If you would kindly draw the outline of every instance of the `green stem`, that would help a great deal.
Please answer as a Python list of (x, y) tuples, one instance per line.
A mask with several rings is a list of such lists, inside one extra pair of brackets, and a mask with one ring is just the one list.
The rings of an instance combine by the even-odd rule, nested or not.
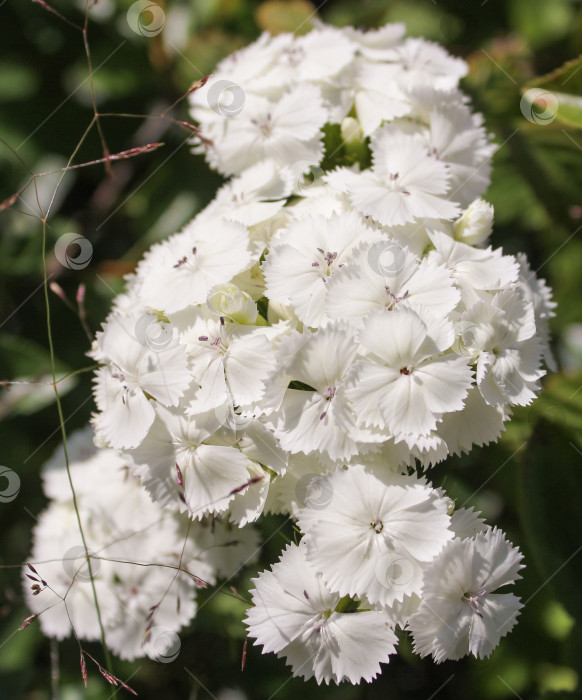
[(67, 444), (67, 439), (62, 406), (58, 392), (53, 340), (52, 336), (48, 279), (46, 261), (46, 214), (42, 220), (42, 249), (43, 281), (47, 326), (47, 330), (54, 394), (60, 423), (67, 475), (71, 491), (74, 508), (87, 562), (91, 585), (100, 631), (100, 635), (108, 671), (112, 674), (112, 660), (105, 642), (105, 634), (93, 574), (91, 561), (78, 507), (76, 494), (71, 475)]

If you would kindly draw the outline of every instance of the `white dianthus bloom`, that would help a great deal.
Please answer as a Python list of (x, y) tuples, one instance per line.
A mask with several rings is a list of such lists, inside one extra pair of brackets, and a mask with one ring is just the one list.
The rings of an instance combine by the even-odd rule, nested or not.
[(301, 83), (274, 101), (256, 94), (246, 93), (243, 110), (231, 119), (222, 118), (224, 130), (220, 138), (216, 139), (208, 152), (211, 164), (225, 175), (239, 174), (262, 159), (272, 159), (280, 167), (290, 165), (298, 160), (317, 165), (323, 156), (322, 134), (321, 129), (328, 119), (328, 113), (324, 105), (319, 88), (308, 83)]
[[(97, 371), (95, 381), (95, 401), (100, 412), (95, 416), (95, 426), (112, 448), (134, 448), (145, 436), (154, 418), (152, 399), (166, 406), (176, 406), (191, 380), (184, 347), (179, 343), (177, 331), (168, 324), (156, 322), (153, 316), (136, 313), (129, 315), (114, 313), (105, 323), (102, 331), (97, 336), (99, 348), (110, 363)], [(148, 328), (152, 325), (160, 326), (163, 339), (158, 347), (147, 336)]]
[(152, 247), (138, 267), (138, 294), (142, 303), (154, 309), (170, 313), (205, 302), (209, 290), (216, 285), (231, 281), (233, 277), (247, 268), (251, 262), (251, 256), (248, 248), (249, 238), (247, 230), (241, 223), (218, 217), (207, 220), (203, 218), (192, 221), (180, 232), (167, 240)]
[(266, 295), (270, 300), (292, 306), (299, 319), (308, 326), (316, 327), (326, 321), (325, 304), (328, 283), (333, 274), (345, 266), (356, 246), (363, 241), (372, 240), (374, 233), (354, 211), (328, 217), (304, 218), (292, 223), (270, 250), (262, 266), (266, 282)]
[(338, 76), (352, 60), (357, 47), (344, 32), (334, 27), (322, 25), (305, 35), (296, 37), (293, 42), (284, 48), (279, 54), (268, 75), (270, 79), (279, 81), (283, 84), (314, 82), (319, 83), (335, 82)]
[[(221, 80), (227, 79), (238, 86), (243, 85), (252, 92), (260, 94), (280, 94), (281, 86), (276, 84), (268, 74), (281, 52), (292, 46), (294, 37), (290, 34), (282, 33), (275, 37), (264, 31), (257, 40), (248, 46), (239, 49), (223, 59), (218, 65), (206, 85), (205, 89), (193, 92), (190, 97), (192, 112), (196, 119), (205, 123), (209, 122), (218, 121), (219, 117), (209, 103), (216, 107), (219, 100), (209, 101), (208, 93), (213, 84)], [(221, 122), (225, 117), (220, 117)]]
[(224, 318), (210, 317), (201, 310), (191, 315), (187, 329), (182, 334), (182, 339), (190, 359), (193, 390), (187, 410), (193, 414), (210, 410), (224, 405), (245, 406), (261, 399), (265, 391), (267, 380), (275, 368), (275, 356), (265, 328), (224, 322)]
[(536, 326), (533, 305), (523, 300), (515, 290), (507, 289), (476, 303), (462, 314), (458, 327), (460, 331), (460, 351), (477, 360), (477, 383), (485, 401), (492, 406), (500, 406), (507, 403), (511, 405), (527, 405), (534, 399), (540, 387), (539, 380), (545, 373), (541, 368), (541, 341), (535, 336)]
[(490, 162), (496, 146), (490, 143), (486, 133), (482, 126), (480, 115), (473, 115), (467, 105), (446, 98), (444, 102), (430, 111), (429, 124), (425, 137), (429, 150), (438, 160), (447, 164), (450, 177), (450, 197), (465, 207), (485, 192), (489, 184), (491, 167)]
[[(27, 577), (32, 574), (28, 568), (22, 569), (28, 607), (39, 617), (40, 627), (46, 635), (61, 640), (71, 635), (71, 624), (80, 637), (90, 640), (98, 639), (100, 634), (99, 620), (96, 612), (91, 578), (73, 504), (69, 502), (54, 502), (39, 516), (34, 532), (34, 540), (30, 559), (33, 563), (39, 578), (49, 584), (36, 594), (31, 590), (32, 581)], [(99, 601), (102, 622), (107, 625), (114, 622), (121, 614), (121, 606), (111, 586), (111, 566), (98, 564), (96, 559), (92, 559), (93, 582)], [(99, 552), (100, 546), (107, 536), (107, 530), (96, 523), (90, 528), (85, 522), (85, 538), (90, 552)]]
[(370, 682), (380, 671), (380, 663), (388, 663), (390, 654), (394, 653), (397, 640), (388, 613), (378, 610), (342, 612), (344, 602), (338, 594), (330, 592), (319, 574), (310, 566), (305, 557), (305, 546), (291, 544), (283, 553), (278, 563), (252, 580), (255, 586), (251, 591), (253, 606), (248, 610), (245, 622), (249, 630), (249, 636), (256, 639), (256, 644), (263, 646), (263, 653), (275, 652), (280, 657), (285, 657), (292, 668), (294, 675), (308, 679), (314, 676), (318, 683), (340, 682), (346, 679), (355, 684), (363, 680)]
[(291, 383), (285, 392), (280, 408), (274, 421), (275, 434), (283, 448), (292, 453), (319, 453), (333, 459), (347, 459), (357, 452), (357, 445), (353, 437), (356, 432), (356, 422), (353, 408), (345, 393), (345, 381), (355, 356), (357, 348), (353, 334), (331, 326), (306, 337), (303, 343), (298, 347), (285, 370), (290, 381), (302, 384), (302, 388), (294, 388)]
[(459, 80), (467, 74), (468, 68), (466, 63), (461, 59), (450, 56), (445, 49), (435, 43), (419, 38), (407, 38), (402, 43), (387, 51), (385, 55), (386, 60), (390, 62), (391, 77), (407, 87), (413, 87), (417, 85), (429, 85), (441, 90), (449, 90), (456, 87)]
[(358, 246), (349, 265), (337, 272), (327, 285), (326, 312), (329, 318), (336, 321), (343, 319), (355, 326), (360, 326), (370, 311), (385, 309), (422, 307), (443, 316), (455, 308), (460, 299), (460, 295), (454, 284), (450, 273), (432, 253), (420, 260), (408, 249), (391, 240), (381, 237), (372, 242)]
[(402, 87), (397, 81), (389, 79), (387, 75), (387, 67), (385, 63), (378, 63), (361, 59), (356, 62), (356, 75), (352, 89), (354, 93), (354, 108), (364, 136), (370, 136), (379, 129), (383, 121), (389, 121), (395, 118), (407, 115), (411, 110), (411, 106)]
[(136, 468), (136, 474), (141, 478), (143, 485), (153, 499), (162, 505), (188, 512), (192, 518), (200, 518), (209, 513), (219, 513), (225, 511), (234, 497), (236, 489), (244, 486), (250, 479), (250, 460), (237, 449), (229, 445), (210, 444), (210, 438), (221, 428), (220, 416), (214, 411), (194, 416), (187, 416), (185, 410), (186, 403), (175, 409), (157, 408), (157, 417), (145, 439), (137, 449), (128, 452)]
[(340, 595), (365, 596), (370, 602), (388, 606), (397, 601), (402, 601), (404, 596), (421, 593), (423, 571), (453, 535), (448, 514), (448, 500), (416, 476), (401, 475), (355, 465), (346, 470), (339, 470), (326, 477), (332, 496), (327, 506), (314, 508), (307, 505), (299, 514), (298, 525), (305, 534), (308, 559), (332, 591), (337, 591)]
[[(71, 436), (71, 475), (75, 489), (77, 504), (73, 504), (62, 446), (43, 469), (45, 489), (49, 495), (59, 490), (58, 496), (41, 515), (35, 528), (32, 556), (33, 566), (23, 571), (34, 579), (41, 591), (30, 590), (31, 580), (27, 577), (29, 603), (32, 610), (40, 615), (40, 625), (47, 635), (62, 638), (69, 635), (72, 627), (79, 638), (94, 639), (99, 637), (100, 629), (91, 582), (92, 576), (99, 603), (101, 619), (108, 645), (123, 658), (134, 658), (149, 652), (143, 646), (143, 636), (152, 606), (156, 606), (155, 622), (175, 631), (192, 618), (196, 610), (190, 577), (184, 576), (174, 583), (181, 547), (176, 517), (151, 501), (137, 479), (133, 478), (124, 460), (112, 450), (96, 448), (92, 445), (90, 431), (84, 430)], [(77, 519), (76, 508), (81, 519), (91, 562), (89, 569)]]
[(467, 306), (478, 300), (478, 296), (475, 291), (485, 290), (494, 291), (513, 286), (517, 282), (519, 267), (515, 258), (509, 255), (504, 255), (501, 249), (479, 249), (455, 240), (446, 233), (439, 231), (429, 231), (429, 236), (436, 250), (434, 254), (436, 260), (450, 270), (452, 276), (463, 295), (463, 301)]
[(499, 642), (515, 625), (517, 616), (522, 605), (519, 598), (510, 593), (496, 593), (497, 589), (512, 583), (521, 577), (518, 572), (523, 567), (521, 552), (509, 542), (501, 531), (494, 528), (469, 539), (455, 539), (447, 544), (441, 553), (426, 570), (419, 611), (408, 621), (414, 642), (414, 650), (422, 656), (432, 655), (437, 664), (446, 659), (458, 659), (470, 653), (479, 658), (488, 657)]
[(406, 439), (412, 447), (418, 438), (434, 430), (443, 414), (462, 410), (472, 379), (472, 373), (466, 359), (453, 353), (440, 354), (451, 345), (450, 323), (444, 321), (437, 328), (438, 320), (427, 314), (420, 315), (411, 309), (397, 309), (373, 312), (367, 317), (359, 334), (359, 341), (369, 353), (365, 358), (357, 361), (346, 394), (353, 403), (358, 417), (366, 426), (373, 425), (386, 429), (399, 439)]
[(357, 173), (347, 168), (339, 168), (326, 176), (326, 180), (334, 187), (346, 193), (356, 209), (365, 216), (369, 216), (385, 226), (390, 226), (414, 222), (422, 218), (453, 219), (459, 212), (458, 204), (448, 200), (449, 178), (447, 166), (429, 154), (426, 147), (412, 135), (401, 132), (396, 133), (385, 128), (375, 133), (372, 138), (373, 165), (371, 169)]
[(243, 171), (239, 177), (233, 179), (221, 187), (212, 202), (197, 216), (197, 221), (221, 217), (235, 221), (250, 227), (274, 216), (286, 204), (286, 199), (291, 193), (291, 179), (288, 173), (277, 166), (273, 160), (264, 160)]

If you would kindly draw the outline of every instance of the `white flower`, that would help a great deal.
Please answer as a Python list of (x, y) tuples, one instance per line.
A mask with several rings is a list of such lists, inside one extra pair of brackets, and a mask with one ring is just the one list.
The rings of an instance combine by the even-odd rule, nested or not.
[[(39, 620), (43, 632), (48, 636), (62, 640), (71, 635), (71, 624), (80, 637), (90, 640), (98, 639), (100, 634), (99, 622), (95, 608), (94, 597), (83, 545), (73, 504), (69, 501), (65, 503), (53, 502), (40, 516), (34, 530), (34, 540), (30, 559), (33, 563), (39, 578), (47, 583), (37, 595), (31, 589), (32, 581), (24, 575), (32, 575), (27, 566), (23, 571), (27, 603), (32, 612), (40, 615)], [(100, 566), (92, 559), (93, 579), (100, 606), (102, 620), (106, 625), (112, 622), (121, 614), (120, 605), (110, 585), (110, 573), (107, 566)], [(100, 542), (109, 534), (98, 525), (92, 528), (84, 528), (88, 546), (90, 552), (98, 551)]]
[(421, 261), (410, 250), (383, 236), (371, 244), (362, 244), (354, 251), (353, 259), (328, 282), (325, 310), (329, 318), (336, 321), (344, 319), (354, 326), (360, 326), (369, 312), (384, 309), (423, 307), (440, 315), (444, 316), (454, 309), (460, 299), (460, 294), (454, 286), (451, 274), (432, 253)]
[(534, 399), (539, 387), (539, 380), (545, 372), (541, 368), (541, 343), (535, 335), (536, 329), (534, 310), (531, 302), (524, 302), (515, 290), (504, 290), (485, 300), (477, 302), (462, 314), (458, 327), (461, 332), (460, 341), (461, 351), (477, 360), (477, 383), (485, 401), (492, 406), (499, 406), (508, 403), (512, 405), (527, 405)]
[(305, 507), (299, 514), (298, 525), (305, 534), (308, 560), (332, 591), (336, 591), (341, 595), (364, 596), (372, 603), (389, 605), (407, 595), (419, 594), (422, 583), (422, 571), (454, 534), (449, 528), (448, 501), (423, 481), (415, 477), (391, 473), (389, 469), (372, 471), (358, 464), (344, 470), (338, 470), (327, 477), (327, 483), (333, 496), (326, 507)]
[(274, 82), (268, 74), (280, 53), (292, 45), (293, 35), (283, 33), (275, 37), (264, 31), (255, 42), (232, 53), (221, 61), (217, 66), (211, 78), (203, 89), (193, 92), (190, 98), (193, 116), (204, 123), (214, 121), (218, 118), (216, 112), (209, 108), (209, 98), (208, 94), (213, 83), (226, 79), (237, 85), (242, 85), (253, 92), (269, 94), (281, 92), (281, 87)]
[(390, 121), (395, 118), (407, 115), (411, 110), (411, 105), (400, 85), (397, 81), (390, 79), (389, 73), (392, 69), (384, 63), (377, 63), (360, 59), (356, 65), (356, 74), (353, 87), (354, 95), (354, 108), (364, 136), (370, 136), (379, 129), (383, 121)]
[(334, 83), (336, 76), (342, 73), (348, 64), (352, 61), (356, 47), (349, 37), (342, 31), (330, 26), (322, 25), (303, 36), (299, 36), (281, 51), (269, 74), (270, 78), (278, 81), (282, 84), (296, 82), (302, 83), (311, 82), (329, 82)]
[(486, 133), (481, 124), (482, 120), (479, 115), (472, 114), (469, 107), (460, 101), (454, 102), (448, 94), (429, 114), (429, 126), (424, 136), (430, 152), (436, 156), (438, 160), (447, 164), (450, 177), (450, 197), (465, 206), (484, 193), (490, 181), (491, 159), (496, 146), (490, 143)]
[(158, 407), (157, 417), (145, 439), (137, 449), (128, 452), (136, 468), (136, 474), (141, 477), (143, 485), (153, 499), (162, 505), (187, 510), (192, 518), (201, 518), (207, 513), (220, 513), (227, 509), (237, 490), (246, 485), (251, 477), (249, 470), (251, 463), (236, 447), (212, 443), (210, 439), (221, 427), (219, 417), (215, 411), (190, 417), (186, 415), (184, 404), (171, 410)]
[(215, 145), (207, 151), (211, 164), (225, 175), (239, 174), (262, 159), (272, 159), (279, 166), (286, 166), (299, 160), (316, 165), (320, 162), (323, 152), (321, 129), (328, 119), (319, 88), (308, 83), (301, 83), (274, 101), (256, 94), (246, 93), (243, 110), (237, 116), (230, 118), (222, 117), (221, 133), (215, 136), (210, 132)]
[(410, 440), (410, 445), (434, 429), (443, 414), (462, 410), (472, 379), (472, 373), (465, 359), (453, 353), (441, 354), (450, 345), (452, 327), (445, 321), (438, 328), (436, 318), (426, 314), (422, 316), (409, 308), (373, 312), (367, 317), (359, 334), (359, 341), (369, 353), (365, 358), (356, 362), (352, 378), (345, 393), (353, 403), (358, 417), (366, 426), (375, 425), (386, 429), (397, 438)]
[(498, 440), (505, 428), (504, 423), (511, 417), (511, 411), (507, 406), (503, 405), (492, 406), (483, 399), (478, 387), (473, 386), (469, 391), (462, 411), (445, 414), (437, 427), (437, 435), (445, 442), (447, 455), (454, 454), (460, 455), (464, 452), (469, 452), (474, 445), (481, 446)]
[(298, 318), (308, 326), (317, 327), (325, 321), (325, 302), (329, 280), (336, 271), (344, 267), (351, 256), (353, 249), (362, 241), (371, 240), (374, 236), (373, 230), (364, 224), (354, 211), (328, 217), (304, 218), (291, 224), (278, 238), (278, 242), (272, 246), (263, 264), (266, 283), (266, 297), (276, 302), (292, 306)]
[(413, 136), (400, 132), (396, 133), (383, 128), (374, 134), (371, 145), (373, 157), (372, 169), (357, 173), (344, 167), (330, 173), (326, 179), (332, 186), (346, 193), (356, 209), (365, 216), (369, 216), (387, 227), (416, 221), (423, 218), (452, 219), (459, 213), (458, 204), (447, 200), (449, 181), (447, 166), (431, 156), (424, 145)]
[(455, 240), (443, 231), (429, 230), (429, 236), (436, 250), (434, 256), (438, 262), (450, 270), (452, 276), (463, 295), (463, 300), (466, 305), (472, 304), (479, 298), (475, 291), (486, 290), (494, 291), (513, 286), (517, 280), (519, 267), (514, 256), (504, 255), (501, 249), (479, 249)]
[[(157, 323), (154, 317), (137, 313), (126, 315), (116, 313), (110, 317), (97, 337), (102, 354), (110, 363), (97, 370), (95, 381), (95, 399), (99, 412), (95, 418), (95, 427), (113, 448), (128, 448), (137, 446), (145, 436), (154, 418), (152, 399), (166, 406), (176, 406), (191, 380), (184, 347), (179, 344), (176, 330), (166, 323)], [(151, 325), (161, 326), (164, 337), (159, 346), (148, 340), (147, 331)]]
[[(314, 452), (329, 456), (333, 460), (350, 458), (358, 449), (352, 436), (356, 431), (354, 411), (345, 394), (345, 380), (354, 359), (357, 347), (351, 334), (334, 327), (318, 329), (315, 334), (309, 335), (295, 352), (285, 371), (291, 382), (284, 395), (275, 423), (275, 434), (283, 448), (294, 454), (298, 452), (309, 454)], [(300, 388), (293, 388), (293, 382), (304, 385)]]
[(271, 158), (257, 163), (242, 172), (240, 176), (231, 180), (220, 188), (214, 199), (197, 217), (197, 222), (204, 220), (221, 217), (243, 224), (250, 227), (275, 216), (284, 205), (291, 192), (291, 182), (287, 172), (282, 171)]
[(268, 571), (262, 572), (258, 578), (252, 580), (255, 586), (251, 591), (254, 606), (249, 609), (245, 621), (249, 629), (249, 636), (256, 639), (256, 644), (263, 646), (263, 653), (275, 652), (279, 657), (285, 657), (293, 670), (293, 674), (308, 679), (314, 676), (318, 683), (334, 681), (338, 683), (345, 679), (355, 684), (363, 680), (369, 682), (380, 672), (380, 662), (388, 663), (390, 654), (394, 653), (397, 639), (387, 614), (376, 610), (342, 612), (343, 602), (338, 594), (331, 593), (320, 577), (306, 561), (304, 544), (288, 546), (277, 563)]
[(429, 85), (441, 90), (448, 90), (457, 86), (459, 79), (465, 76), (468, 70), (467, 65), (462, 59), (452, 57), (439, 45), (421, 38), (408, 38), (395, 47), (386, 51), (385, 57), (389, 62), (393, 79), (397, 80), (403, 85), (411, 88), (417, 85)]
[(257, 327), (224, 322), (224, 318), (209, 317), (201, 310), (190, 317), (188, 327), (182, 334), (182, 340), (186, 347), (191, 363), (191, 373), (194, 380), (194, 392), (191, 397), (188, 409), (190, 413), (204, 412), (225, 405), (241, 407), (248, 405), (261, 399), (265, 391), (265, 384), (275, 366), (275, 355), (267, 336), (267, 329)]
[(518, 572), (521, 568), (522, 554), (507, 540), (502, 532), (495, 528), (483, 533), (479, 533), (472, 539), (456, 539), (448, 543), (441, 553), (426, 570), (420, 606), (417, 612), (408, 623), (413, 636), (415, 652), (424, 657), (431, 654), (437, 663), (447, 659), (458, 659), (469, 653), (479, 658), (488, 657), (499, 642), (513, 627), (521, 606), (520, 599), (509, 593), (495, 593), (496, 590), (521, 578)]
[(155, 245), (146, 255), (138, 267), (138, 294), (142, 303), (153, 309), (172, 313), (193, 305), (204, 303), (210, 289), (218, 284), (226, 283), (249, 266), (251, 258), (248, 248), (248, 230), (241, 224), (224, 218), (202, 219), (190, 223), (179, 233), (162, 243)]

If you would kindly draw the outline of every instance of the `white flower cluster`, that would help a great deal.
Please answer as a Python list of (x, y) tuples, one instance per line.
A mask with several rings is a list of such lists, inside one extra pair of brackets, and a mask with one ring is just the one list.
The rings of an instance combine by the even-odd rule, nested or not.
[(177, 657), (180, 647), (178, 633), (196, 614), (196, 590), (215, 584), (219, 578), (228, 578), (244, 565), (256, 559), (259, 543), (258, 532), (252, 528), (235, 530), (223, 520), (215, 519), (191, 523), (151, 501), (122, 458), (113, 450), (94, 448), (91, 427), (73, 434), (68, 444), (71, 477), (91, 563), (90, 570), (79, 529), (62, 446), (43, 469), (44, 492), (52, 500), (35, 525), (31, 559), (35, 566), (22, 569), (28, 604), (47, 636), (63, 639), (73, 632), (80, 639), (95, 640), (100, 638), (100, 627), (93, 595), (92, 577), (98, 602), (107, 646), (123, 660), (146, 656), (166, 663)]
[[(266, 513), (289, 513), (297, 522), (304, 539), (286, 549), (278, 563), (257, 578), (247, 621), (250, 635), (267, 651), (285, 656), (296, 674), (330, 682), (370, 680), (395, 649), (395, 626), (411, 630), (416, 652), (440, 660), (467, 655), (486, 656), (514, 624), (520, 604), (513, 595), (493, 592), (518, 578), (521, 556), (499, 530), (487, 528), (473, 511), (455, 510), (445, 496), (413, 471), (498, 439), (514, 405), (528, 405), (539, 390), (543, 359), (551, 366), (547, 325), (554, 307), (548, 287), (530, 269), (526, 260), (487, 246), (493, 220), (493, 208), (480, 198), (488, 184), (493, 145), (457, 84), (467, 66), (429, 41), (403, 38), (403, 26), (389, 25), (374, 32), (319, 26), (305, 36), (266, 36), (221, 62), (215, 75), (192, 95), (192, 113), (201, 125), (207, 159), (229, 179), (206, 208), (180, 232), (153, 247), (140, 262), (94, 343), (96, 413), (93, 420), (97, 443), (118, 452), (171, 524), (176, 511), (202, 524), (218, 515), (241, 528)], [(165, 555), (170, 536), (159, 549), (148, 539), (149, 558)]]
[(473, 509), (459, 509), (448, 515), (454, 507), (441, 490), (432, 488), (423, 477), (389, 472), (384, 465), (370, 466), (356, 465), (330, 472), (309, 488), (305, 507), (298, 512), (298, 526), (305, 535), (298, 545), (292, 543), (273, 567), (254, 580), (253, 602), (246, 619), (250, 635), (267, 651), (286, 658), (295, 675), (328, 682), (372, 680), (396, 650), (396, 628), (410, 630), (416, 654), (433, 656), (434, 660), (458, 659), (470, 652), (480, 658), (487, 656), (514, 625), (522, 603), (514, 595), (495, 591), (519, 578), (522, 555), (497, 528), (490, 529)]

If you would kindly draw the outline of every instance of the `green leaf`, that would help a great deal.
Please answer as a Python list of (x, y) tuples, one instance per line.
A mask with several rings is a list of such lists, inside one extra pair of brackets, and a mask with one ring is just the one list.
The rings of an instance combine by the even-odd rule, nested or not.
[(530, 106), (532, 120), (538, 124), (550, 123), (555, 119), (562, 123), (575, 128), (582, 128), (582, 55), (572, 60), (567, 62), (552, 72), (531, 81), (521, 90)]

